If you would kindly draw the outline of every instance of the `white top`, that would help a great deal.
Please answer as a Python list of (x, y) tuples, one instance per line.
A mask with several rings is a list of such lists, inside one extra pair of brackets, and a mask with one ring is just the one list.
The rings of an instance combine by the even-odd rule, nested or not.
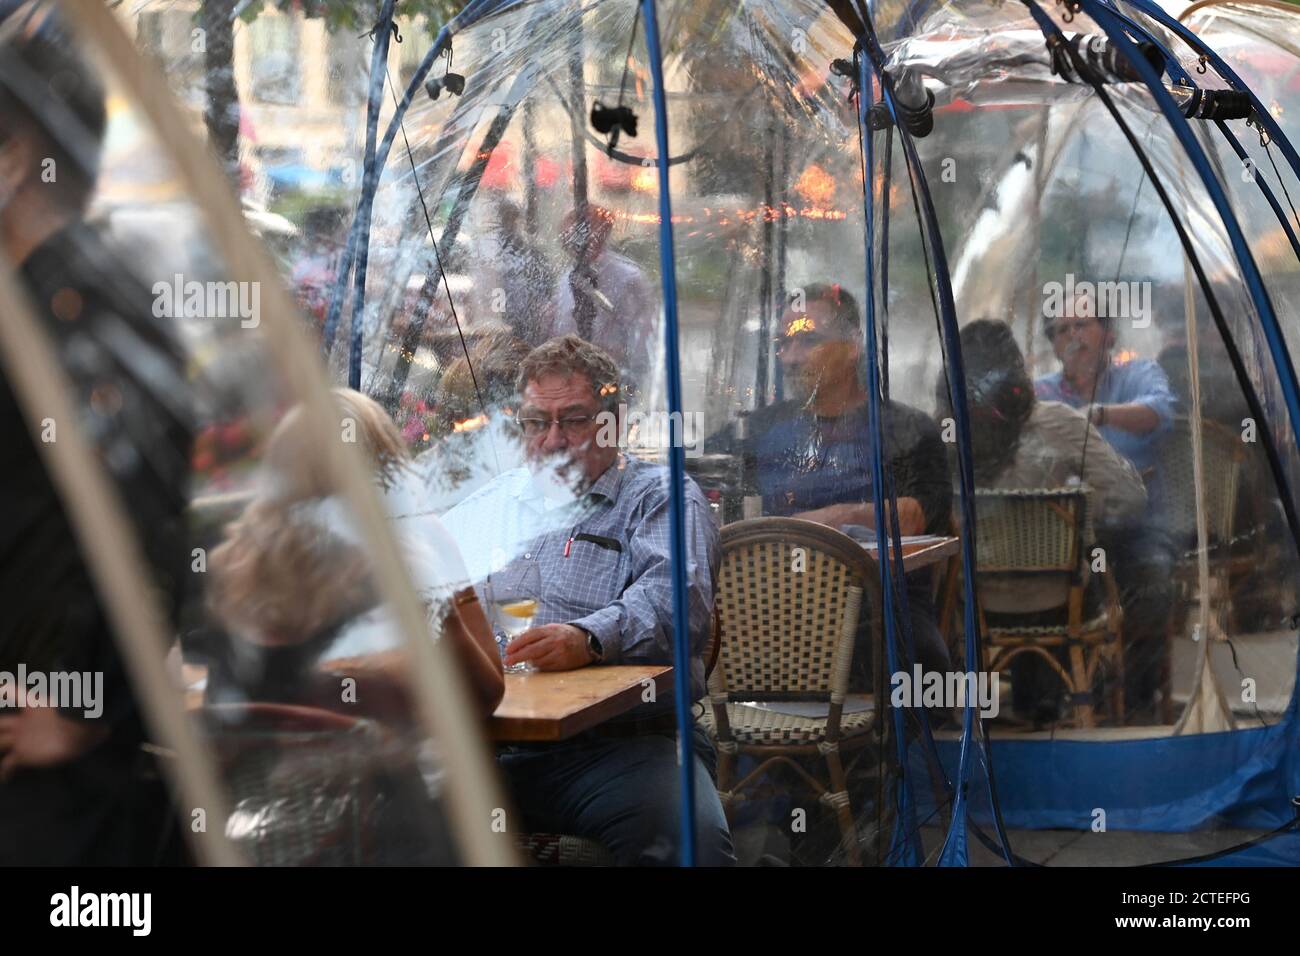
[[(638, 265), (620, 254), (605, 250), (594, 265), (597, 295), (592, 296), (596, 311), (590, 341), (607, 352), (621, 368), (630, 372), (639, 380), (643, 389), (649, 387), (654, 357), (657, 353), (659, 305), (655, 287)], [(558, 281), (554, 301), (554, 316), (548, 337), (579, 333), (573, 314), (574, 300), (570, 282), (571, 268)]]
[[(444, 608), (455, 592), (469, 585), (469, 576), (456, 541), (435, 514), (421, 506), (419, 481), (412, 471), (401, 471), (394, 485), (381, 493), (384, 509), (390, 520), (412, 584), (418, 596), (429, 607), (430, 637), (437, 637)], [(382, 603), (348, 623), (328, 652), (328, 658), (343, 658), (392, 649), (402, 644), (390, 609)], [(313, 505), (314, 517), (348, 543), (365, 548), (350, 507), (338, 496), (331, 496)]]

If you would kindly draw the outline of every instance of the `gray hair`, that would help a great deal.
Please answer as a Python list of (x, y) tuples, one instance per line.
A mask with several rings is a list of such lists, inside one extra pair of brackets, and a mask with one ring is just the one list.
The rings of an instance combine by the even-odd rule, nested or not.
[(524, 358), (516, 384), (517, 391), (522, 395), (529, 382), (534, 382), (547, 375), (567, 376), (581, 374), (587, 378), (592, 387), (593, 395), (604, 410), (615, 410), (622, 395), (618, 368), (613, 359), (603, 350), (575, 335), (566, 335), (548, 341), (534, 349)]

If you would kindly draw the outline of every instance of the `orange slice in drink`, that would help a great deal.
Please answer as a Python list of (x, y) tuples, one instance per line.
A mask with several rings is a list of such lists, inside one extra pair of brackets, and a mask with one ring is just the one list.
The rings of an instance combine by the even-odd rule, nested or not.
[(520, 618), (530, 618), (536, 614), (538, 603), (535, 599), (527, 599), (501, 605), (502, 612), (513, 617)]

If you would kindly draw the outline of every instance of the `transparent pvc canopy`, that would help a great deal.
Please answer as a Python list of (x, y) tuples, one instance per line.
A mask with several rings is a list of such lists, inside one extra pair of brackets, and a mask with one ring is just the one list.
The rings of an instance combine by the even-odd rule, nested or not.
[[(131, 256), (113, 282), (162, 297), (193, 434), (181, 513), (204, 561), (173, 625), (199, 743), (232, 810), (222, 832), (255, 861), (322, 862), (294, 821), (367, 821), (355, 848), (402, 846), (417, 861), (465, 860), (499, 808), (516, 837), (582, 838), (592, 861), (834, 864), (1149, 863), (1215, 856), (1269, 863), (1296, 859), (1292, 813), (1297, 631), (1298, 390), (1291, 361), (1300, 270), (1297, 161), (1288, 139), (1291, 14), (1262, 3), (1201, 4), (1180, 22), (1148, 4), (883, 3), (873, 8), (799, 0), (640, 3), (472, 2), (442, 30), (420, 20), (364, 37), (290, 10), (237, 25), (231, 66), (240, 108), (226, 170), (300, 309), (248, 271), (133, 88), (114, 86), (102, 169), (88, 216), (119, 250), (148, 239), (157, 254)], [(539, 663), (589, 679), (598, 666), (676, 670), (631, 706), (560, 742), (499, 736), (488, 790), (449, 790), (448, 759), (485, 762), (490, 693), (461, 646), (438, 660), (472, 711), (433, 725), (429, 667), (413, 640), (451, 649), (446, 610), (470, 587), (499, 634), (573, 626), (597, 642)], [(137, 44), (171, 63), (172, 98), (193, 108), (205, 96), (170, 20), (138, 21)], [(601, 755), (582, 792), (602, 795), (582, 814), (565, 797), (575, 753)], [(80, 405), (91, 444), (112, 440), (90, 373)], [(337, 445), (371, 478), (367, 507), (329, 450)], [(406, 573), (396, 585), (373, 519), (380, 512)], [(617, 786), (634, 754), (662, 772)], [(298, 371), (318, 355), (339, 395)], [(293, 66), (296, 50), (324, 51), (323, 71)], [(638, 809), (637, 833), (609, 824), (629, 804)], [(412, 592), (424, 610), (423, 631), (398, 604)], [(305, 795), (281, 787), (298, 773), (319, 783)], [(357, 4), (365, 27), (382, 18), (385, 4)], [(148, 429), (133, 434), (136, 452), (156, 447)], [(519, 688), (553, 675), (506, 674)], [(35, 301), (38, 319), (67, 304)]]
[[(506, 807), (484, 753), (478, 716), (491, 702), (495, 647), (477, 643), (456, 595), (469, 584), (453, 543), (409, 498), (414, 473), (395, 426), (366, 396), (327, 388), (310, 361), (272, 258), (254, 242), (213, 165), (159, 85), (151, 91), (131, 62), (130, 39), (106, 8), (86, 9), (65, 20), (47, 4), (20, 8), (4, 24), (6, 147), (17, 158), (4, 214), (11, 230), (4, 256), (18, 286), (9, 290), (6, 351), (7, 438), (21, 452), (13, 472), (24, 541), (6, 550), (6, 580), (16, 611), (4, 638), (4, 671), (26, 674), (26, 704), (5, 730), (15, 775), (5, 788), (6, 852), (19, 862), (240, 862), (270, 865), (485, 862), (504, 860), (450, 804), (477, 788), (473, 803)], [(41, 729), (65, 742), (58, 766), (24, 760), (27, 738)], [(17, 365), (49, 361), (49, 374), (32, 378)], [(82, 493), (86, 469), (95, 471), (99, 498)], [(87, 681), (77, 707), (60, 698)], [(460, 686), (460, 664), (483, 679)]]

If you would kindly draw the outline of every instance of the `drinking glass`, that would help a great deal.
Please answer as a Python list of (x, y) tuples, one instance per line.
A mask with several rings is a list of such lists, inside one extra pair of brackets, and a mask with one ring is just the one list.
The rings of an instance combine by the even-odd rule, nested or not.
[[(516, 566), (508, 569), (492, 584), (493, 594), (494, 626), (497, 643), (503, 662), (510, 642), (532, 627), (539, 606), (541, 588), (540, 575), (535, 560), (525, 559)], [(504, 670), (509, 673), (527, 673), (536, 671), (536, 667), (527, 661), (513, 665), (504, 665)]]

